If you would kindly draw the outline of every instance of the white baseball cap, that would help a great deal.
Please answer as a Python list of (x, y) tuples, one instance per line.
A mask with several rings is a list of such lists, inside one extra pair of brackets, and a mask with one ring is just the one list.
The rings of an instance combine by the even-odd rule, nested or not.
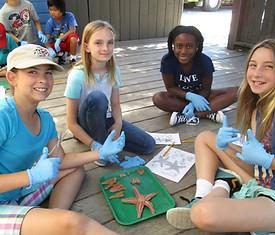
[(39, 45), (31, 44), (27, 44), (16, 48), (10, 52), (7, 58), (7, 71), (9, 71), (14, 68), (19, 69), (24, 69), (39, 65), (43, 65), (45, 64), (52, 65), (54, 70), (62, 72), (63, 71), (64, 71), (63, 67), (59, 65), (52, 61), (52, 58), (49, 53), (47, 49)]

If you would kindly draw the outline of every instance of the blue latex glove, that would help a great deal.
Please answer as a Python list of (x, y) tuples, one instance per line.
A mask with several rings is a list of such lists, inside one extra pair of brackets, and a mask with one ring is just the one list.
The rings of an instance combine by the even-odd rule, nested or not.
[(236, 141), (240, 139), (237, 135), (240, 131), (239, 130), (228, 126), (227, 116), (224, 116), (223, 123), (222, 127), (220, 128), (216, 137), (216, 147), (221, 150), (223, 150), (227, 148), (229, 143)]
[(237, 157), (249, 164), (262, 166), (266, 169), (269, 169), (272, 163), (272, 161), (274, 157), (274, 155), (267, 153), (263, 146), (256, 138), (253, 133), (251, 129), (248, 129), (247, 132), (248, 139), (243, 145), (241, 153), (236, 153)]
[(191, 102), (192, 102), (192, 103), (196, 110), (201, 112), (202, 111), (211, 111), (211, 108), (209, 106), (209, 102), (202, 96), (191, 92), (187, 92), (185, 98)]
[(123, 168), (127, 168), (143, 165), (145, 164), (144, 158), (143, 160), (141, 157), (137, 156), (133, 157), (125, 156), (125, 161), (121, 162), (120, 165)]
[(53, 56), (53, 58), (56, 57), (56, 52), (53, 50), (54, 49), (50, 47), (46, 49), (48, 50), (48, 51), (52, 58)]
[(118, 153), (123, 150), (124, 146), (125, 146), (125, 135), (123, 131), (120, 136), (114, 142), (113, 139), (115, 135), (115, 130), (113, 130), (109, 135), (102, 146), (99, 151), (99, 159), (103, 161), (119, 164), (118, 155), (115, 155)]
[(183, 113), (186, 117), (188, 119), (192, 118), (194, 115), (194, 107), (191, 101), (190, 103), (185, 106), (182, 112), (182, 115)]
[(42, 33), (44, 32), (38, 31), (38, 37), (40, 41), (40, 42), (44, 44), (47, 43), (48, 39), (46, 35), (44, 34)]
[(60, 47), (61, 39), (59, 38), (57, 39), (56, 40), (54, 45), (56, 52), (59, 52), (61, 50)]
[[(91, 150), (93, 151), (98, 150), (100, 150), (102, 146), (103, 145), (96, 141), (93, 141), (91, 146)], [(118, 159), (119, 157), (118, 155), (114, 154), (115, 155), (111, 155), (110, 158), (111, 159), (115, 161), (116, 163), (117, 161), (113, 159)], [(104, 162), (106, 161), (100, 160)], [(119, 161), (118, 162), (119, 164)]]
[(27, 45), (28, 43), (29, 42), (23, 40), (21, 41), (20, 42), (20, 46)]
[(37, 164), (30, 169), (27, 170), (27, 171), (29, 178), (30, 183), (29, 188), (33, 185), (40, 184), (53, 179), (57, 177), (58, 175), (61, 162), (61, 159), (56, 157), (48, 158), (48, 149), (46, 146), (43, 150), (41, 157)]

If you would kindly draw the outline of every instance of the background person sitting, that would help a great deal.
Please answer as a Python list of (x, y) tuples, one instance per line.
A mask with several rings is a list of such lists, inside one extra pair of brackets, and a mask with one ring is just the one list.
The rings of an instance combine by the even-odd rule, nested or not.
[[(78, 34), (76, 33), (77, 23), (74, 14), (71, 12), (66, 12), (65, 0), (48, 0), (47, 3), (49, 11), (51, 16), (46, 24), (46, 34), (50, 42), (46, 45), (52, 57), (56, 56), (58, 52), (68, 52), (70, 55), (70, 62), (72, 63), (76, 62), (76, 57), (77, 49), (79, 38)], [(66, 62), (61, 60), (59, 62), (61, 63)]]

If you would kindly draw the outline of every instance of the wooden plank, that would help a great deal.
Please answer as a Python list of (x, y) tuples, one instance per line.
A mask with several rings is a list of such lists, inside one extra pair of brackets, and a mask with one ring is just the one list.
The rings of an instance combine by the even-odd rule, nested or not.
[(151, 23), (148, 26), (148, 37), (151, 38), (155, 37), (157, 33), (157, 23), (158, 25), (157, 18), (157, 9), (158, 1), (156, 0), (149, 0), (149, 14), (148, 21)]
[(157, 20), (158, 24), (157, 25), (157, 32), (156, 36), (159, 37), (164, 37), (165, 35), (165, 19), (164, 15), (165, 17), (166, 4), (165, 0), (158, 0), (158, 3), (157, 8), (158, 6), (157, 15)]
[(130, 0), (130, 30), (130, 34), (129, 39), (137, 39), (139, 38), (140, 30), (139, 23), (140, 25), (140, 1), (138, 0)]
[(129, 33), (130, 31), (130, 23), (129, 25), (130, 19), (130, 2), (127, 0), (120, 0), (120, 31), (119, 29), (120, 35), (120, 39), (123, 40), (128, 40), (130, 35)]
[(120, 11), (119, 13), (120, 5), (120, 1), (118, 0), (111, 0), (110, 3), (110, 22), (114, 28), (116, 33), (116, 40), (120, 40)]
[(151, 22), (149, 22), (149, 13), (148, 8), (149, 10), (149, 4), (148, 0), (140, 0), (140, 10), (139, 15), (140, 13), (139, 32), (139, 37), (140, 39), (147, 38), (148, 36), (148, 27)]

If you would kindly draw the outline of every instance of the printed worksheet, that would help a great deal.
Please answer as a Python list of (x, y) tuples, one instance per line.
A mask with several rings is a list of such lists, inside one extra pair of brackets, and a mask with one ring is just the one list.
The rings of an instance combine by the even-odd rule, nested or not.
[(161, 150), (153, 159), (149, 161), (146, 165), (152, 172), (163, 177), (175, 182), (179, 182), (184, 176), (192, 166), (195, 162), (195, 155), (192, 153), (187, 152), (173, 147), (167, 152), (165, 151), (170, 147), (168, 146), (167, 146)]
[(157, 144), (161, 144), (165, 145), (172, 144), (177, 145), (181, 144), (181, 142), (180, 138), (179, 133), (154, 133), (146, 132), (149, 134), (153, 137), (156, 143)]

